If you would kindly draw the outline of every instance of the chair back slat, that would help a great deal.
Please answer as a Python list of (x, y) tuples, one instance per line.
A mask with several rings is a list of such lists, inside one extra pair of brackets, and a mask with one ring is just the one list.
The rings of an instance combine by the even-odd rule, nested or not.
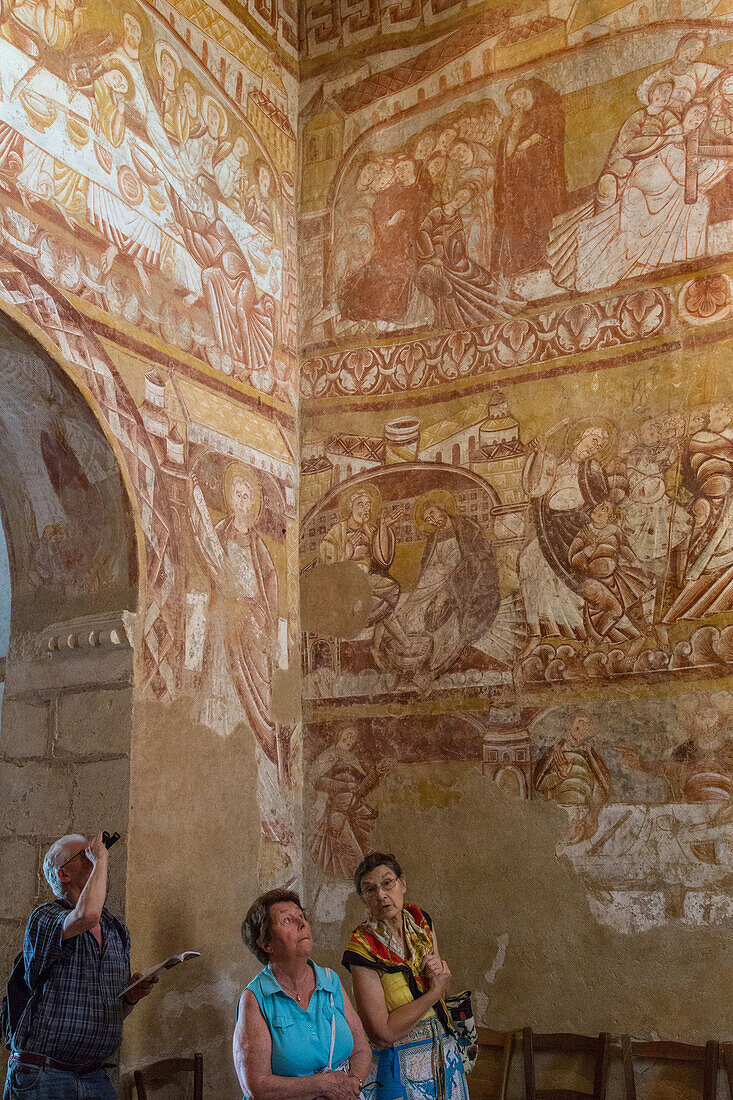
[(162, 1059), (134, 1071), (133, 1076), (137, 1100), (148, 1100), (148, 1087), (169, 1082), (179, 1074), (184, 1073), (193, 1075), (193, 1100), (203, 1100), (203, 1053), (196, 1053), (193, 1058), (175, 1057)]
[(709, 1041), (704, 1045), (697, 1045), (672, 1041), (631, 1041), (629, 1036), (621, 1036), (621, 1042), (626, 1090), (626, 1100), (637, 1100), (634, 1072), (634, 1059), (688, 1062), (701, 1064), (703, 1068), (703, 1081), (702, 1100), (717, 1100), (717, 1074), (720, 1045), (715, 1041)]
[[(571, 1033), (534, 1033), (531, 1028), (524, 1028), (523, 1034), (524, 1071), (525, 1081), (525, 1100), (605, 1100), (608, 1084), (610, 1060), (610, 1037), (606, 1032), (595, 1036), (578, 1035)], [(592, 1091), (562, 1088), (537, 1089), (535, 1075), (535, 1050), (545, 1053), (592, 1055), (594, 1059), (593, 1083)]]

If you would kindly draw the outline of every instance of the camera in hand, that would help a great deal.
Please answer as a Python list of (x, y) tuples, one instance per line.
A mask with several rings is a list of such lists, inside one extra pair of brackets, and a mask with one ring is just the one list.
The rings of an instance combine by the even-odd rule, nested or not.
[(102, 836), (102, 841), (105, 847), (109, 850), (121, 837), (120, 833), (116, 832), (112, 834), (106, 831), (103, 831)]

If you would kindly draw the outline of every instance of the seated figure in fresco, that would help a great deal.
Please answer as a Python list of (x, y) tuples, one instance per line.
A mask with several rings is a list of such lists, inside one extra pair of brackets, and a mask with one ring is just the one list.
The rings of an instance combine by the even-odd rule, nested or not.
[(356, 487), (344, 495), (340, 503), (341, 519), (327, 532), (320, 545), (320, 560), (324, 563), (352, 561), (368, 575), (371, 597), (367, 625), (374, 627), (372, 649), (376, 661), (385, 629), (397, 635), (403, 645), (409, 643), (399, 623), (391, 619), (400, 597), (400, 584), (389, 572), (395, 557), (396, 541), (391, 526), (401, 516), (401, 511), (394, 512), (388, 521), (382, 513), (382, 501), (378, 489), (368, 484)]
[[(419, 497), (414, 507), (414, 524), (427, 536), (416, 587), (403, 598), (391, 622), (399, 622), (407, 639), (406, 645), (394, 634), (384, 639), (383, 650), (386, 663), (402, 673), (418, 673), (428, 683), (450, 667), (465, 647), (484, 638), (494, 629), (497, 643), (506, 645), (509, 654), (502, 652), (510, 664), (515, 638), (523, 639), (522, 624), (515, 601), (511, 596), (502, 602), (495, 558), (481, 527), (474, 519), (459, 513), (454, 495), (445, 490), (432, 490)], [(492, 647), (482, 644), (488, 653)]]
[(567, 208), (567, 185), (564, 160), (565, 120), (559, 93), (542, 80), (533, 77), (517, 81), (508, 88), (506, 95), (510, 105), (510, 113), (503, 124), (498, 147), (494, 196), (496, 225), (493, 268), (508, 274), (529, 271), (546, 265), (545, 250), (552, 223)]
[[(717, 708), (703, 705), (690, 718), (689, 737), (675, 748), (667, 758), (661, 760), (642, 757), (636, 750), (620, 745), (615, 747), (627, 765), (652, 775), (663, 777), (668, 783), (670, 801), (682, 801), (690, 803), (710, 803), (721, 807), (715, 817), (717, 824), (733, 824), (733, 742), (725, 718)], [(703, 859), (706, 853), (704, 847), (698, 854)]]
[(427, 172), (418, 172), (413, 157), (399, 156), (393, 162), (391, 178), (381, 172), (375, 182), (377, 193), (372, 206), (373, 242), (371, 255), (362, 266), (352, 273), (338, 289), (338, 303), (341, 317), (356, 321), (362, 320), (396, 322), (406, 315), (410, 301), (416, 264), (415, 243), (418, 229), (429, 209), (429, 186)]
[(167, 187), (168, 196), (186, 248), (202, 268), (201, 278), (205, 301), (209, 311), (219, 346), (232, 359), (236, 374), (266, 385), (273, 358), (275, 336), (275, 301), (268, 293), (259, 294), (248, 261), (225, 222), (219, 218), (211, 220), (204, 214), (189, 207), (172, 188)]
[[(705, 103), (692, 102), (682, 118), (680, 134), (676, 121), (665, 127), (662, 134), (652, 138), (652, 130), (666, 109), (658, 101), (663, 94), (669, 102), (671, 87), (669, 82), (656, 86), (647, 114), (656, 109), (658, 117), (649, 119), (649, 135), (641, 134), (638, 144), (650, 141), (649, 151), (635, 157), (620, 157), (616, 165), (628, 160), (630, 171), (623, 178), (605, 170), (601, 177), (605, 204), (594, 213), (585, 205), (554, 227), (548, 251), (554, 281), (581, 291), (591, 291), (611, 286), (669, 264), (684, 262), (706, 255), (710, 201), (707, 193), (725, 178), (733, 167), (733, 159), (722, 157), (701, 157), (697, 170), (698, 194), (695, 202), (685, 202), (686, 155), (684, 137), (702, 126), (708, 116)], [(629, 148), (638, 139), (629, 137)]]
[(702, 98), (703, 94), (721, 72), (720, 67), (698, 60), (706, 44), (705, 37), (696, 31), (682, 36), (677, 44), (673, 60), (646, 78), (637, 88), (637, 97), (645, 106), (651, 102), (653, 88), (660, 80), (672, 82), (672, 92), (668, 106), (681, 117), (686, 107), (694, 100)]
[(589, 521), (591, 508), (598, 502), (609, 498), (609, 478), (599, 459), (610, 443), (610, 422), (598, 420), (581, 422), (566, 431), (566, 447), (557, 455), (547, 446), (549, 439), (531, 441), (523, 475), (524, 488), (530, 502), (535, 535), (522, 550), (519, 557), (519, 580), (526, 610), (529, 635), (526, 652), (531, 652), (544, 636), (585, 639), (584, 602), (580, 594), (582, 579), (570, 562), (569, 553), (574, 538)]
[(326, 875), (340, 879), (350, 880), (359, 864), (370, 849), (370, 838), (378, 812), (369, 806), (366, 799), (390, 768), (390, 761), (384, 759), (364, 765), (357, 756), (358, 732), (352, 725), (338, 730), (332, 742), (316, 759), (310, 772), (310, 782), (314, 790), (325, 794), (325, 805), (310, 840), (310, 851), (314, 862)]
[(610, 501), (602, 500), (592, 509), (589, 522), (582, 527), (571, 543), (569, 551), (569, 564), (582, 579), (579, 590), (584, 602), (584, 626), (589, 643), (620, 642), (632, 639), (628, 654), (633, 655), (643, 647), (647, 627), (641, 607), (643, 600), (653, 589), (653, 581), (630, 547), (622, 529), (617, 522), (619, 517)]
[(589, 839), (597, 832), (599, 812), (608, 801), (610, 790), (610, 773), (602, 757), (588, 741), (591, 731), (590, 720), (584, 712), (577, 712), (571, 719), (565, 736), (559, 739), (537, 762), (534, 773), (534, 785), (537, 792), (562, 806), (568, 813), (569, 825), (565, 840), (566, 845), (578, 844)]
[(693, 496), (691, 507), (692, 528), (683, 571), (684, 588), (667, 613), (665, 621), (674, 622), (683, 619), (698, 619), (733, 609), (733, 409), (725, 401), (711, 405), (706, 427), (692, 434), (688, 441), (685, 466)]
[(417, 288), (434, 302), (437, 323), (446, 328), (460, 329), (511, 316), (524, 304), (524, 299), (499, 285), (489, 270), (483, 267), (469, 256), (461, 212), (475, 200), (478, 193), (475, 184), (460, 186), (449, 201), (432, 209), (421, 225), (417, 239), (417, 270), (415, 281)]

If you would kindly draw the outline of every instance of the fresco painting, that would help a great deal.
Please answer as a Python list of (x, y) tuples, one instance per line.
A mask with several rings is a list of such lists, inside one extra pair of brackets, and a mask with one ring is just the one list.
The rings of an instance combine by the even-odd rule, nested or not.
[(193, 354), (217, 371), (234, 377), (262, 392), (293, 398), (292, 349), (285, 355), (281, 318), (284, 203), (280, 175), (260, 136), (228, 105), (187, 49), (156, 15), (133, 3), (120, 10), (108, 4), (54, 8), (31, 3), (7, 5), (0, 17), (2, 69), (0, 184), (6, 196), (2, 233), (4, 244), (65, 290), (118, 321), (147, 330), (180, 351)]
[[(331, 81), (332, 97), (314, 96), (305, 132), (329, 121), (333, 130), (330, 157), (304, 147), (304, 189), (313, 175), (312, 209), (323, 217), (323, 283), (308, 290), (306, 343), (313, 352), (342, 338), (426, 329), (465, 329), (509, 317), (544, 300), (624, 286), (630, 281), (730, 253), (732, 246), (730, 189), (733, 86), (728, 33), (712, 24), (682, 32), (637, 28), (622, 56), (610, 36), (592, 50), (576, 49), (554, 62), (549, 58), (514, 78), (486, 53), (483, 72), (476, 74), (477, 42), (466, 33), (464, 70), (476, 91), (464, 90), (460, 79), (447, 105), (428, 105), (437, 92), (428, 75), (441, 69), (439, 46), (429, 47), (411, 79), (398, 65), (393, 81), (405, 79), (408, 101), (381, 102), (377, 77), (361, 77), (356, 86)], [(587, 143), (587, 118), (574, 111), (583, 87), (588, 108), (599, 90), (604, 97), (603, 116), (592, 150)], [(386, 114), (358, 108), (371, 95)], [(596, 90), (591, 80), (596, 71), (606, 74)], [(608, 87), (616, 81), (619, 90), (609, 103)], [(382, 96), (390, 83), (382, 77)]]
[[(305, 631), (301, 645), (305, 730), (306, 879), (324, 926), (335, 922), (355, 863), (381, 835), (383, 812), (419, 765), (421, 792), (450, 785), (448, 762), (482, 774), (510, 796), (559, 808), (557, 858), (580, 876), (595, 920), (624, 935), (671, 924), (681, 928), (729, 924), (731, 843), (730, 678), (733, 671), (733, 551), (729, 536), (733, 418), (729, 365), (733, 236), (733, 33), (728, 6), (681, 0), (675, 3), (532, 5), (508, 12), (488, 3), (462, 14), (420, 3), (403, 14), (415, 36), (405, 54), (393, 52), (403, 30), (382, 12), (380, 41), (361, 45), (341, 5), (307, 5), (302, 120), (301, 256), (308, 276), (301, 280), (301, 576), (327, 586), (329, 566), (353, 563), (368, 579), (369, 602), (357, 633)], [(476, 845), (490, 826), (489, 808), (469, 826)]]

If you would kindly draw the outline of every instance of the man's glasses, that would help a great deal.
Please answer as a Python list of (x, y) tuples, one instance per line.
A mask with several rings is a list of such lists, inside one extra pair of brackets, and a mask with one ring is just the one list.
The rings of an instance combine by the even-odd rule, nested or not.
[(83, 857), (88, 862), (90, 861), (86, 855), (86, 849), (82, 849), (74, 855), (67, 860), (64, 864), (60, 865), (59, 870), (64, 868), (71, 862), (79, 857)]
[(378, 896), (381, 889), (389, 892), (394, 888), (398, 881), (397, 877), (393, 876), (383, 880), (380, 885), (372, 884), (367, 884), (362, 887), (361, 893), (363, 898), (369, 900)]

